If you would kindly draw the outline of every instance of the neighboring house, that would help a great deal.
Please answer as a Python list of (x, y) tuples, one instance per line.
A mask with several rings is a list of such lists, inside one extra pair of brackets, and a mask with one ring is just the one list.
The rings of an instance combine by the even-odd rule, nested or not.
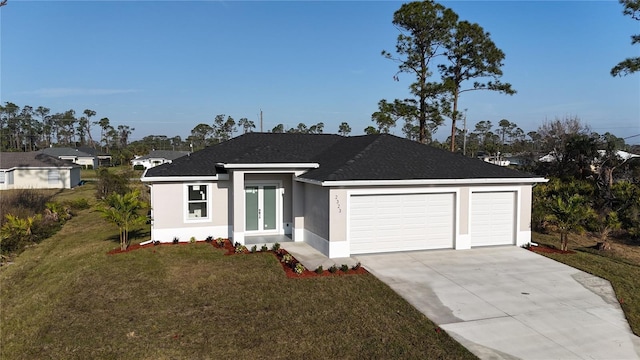
[(46, 189), (71, 188), (77, 186), (80, 182), (80, 166), (74, 164), (68, 161), (61, 160), (47, 155), (40, 152), (4, 152), (0, 154), (0, 190), (15, 189)]
[[(640, 158), (640, 155), (635, 154), (627, 152), (621, 150), (617, 150), (616, 155), (619, 159), (626, 161), (635, 158)], [(547, 163), (554, 162), (558, 160), (555, 152), (553, 151), (539, 158), (538, 161)], [(597, 150), (599, 158), (593, 158), (593, 166), (595, 166), (599, 163), (600, 159), (606, 155), (606, 150)]]
[(181, 239), (213, 237), (228, 237), (241, 244), (252, 236), (291, 234), (294, 241), (304, 241), (331, 258), (367, 253), (430, 249), (468, 249), (472, 247), (496, 245), (523, 245), (531, 241), (531, 225), (532, 185), (548, 180), (386, 134), (346, 137), (327, 134), (296, 134), (248, 133), (146, 171), (141, 180), (150, 186), (152, 214), (151, 239), (170, 243), (175, 236)]
[(172, 161), (184, 156), (189, 155), (190, 152), (186, 151), (155, 150), (153, 150), (148, 155), (137, 157), (131, 161), (133, 166), (142, 166), (147, 169), (160, 165), (167, 163), (172, 163)]
[(85, 153), (95, 157), (97, 159), (98, 167), (107, 166), (111, 166), (112, 156), (99, 150), (93, 148), (88, 146), (81, 146), (76, 149), (78, 150)]
[(90, 168), (97, 169), (99, 165), (97, 157), (77, 149), (66, 147), (51, 147), (49, 148), (44, 148), (42, 151), (44, 154), (58, 158), (62, 160), (67, 160), (72, 162), (85, 168)]

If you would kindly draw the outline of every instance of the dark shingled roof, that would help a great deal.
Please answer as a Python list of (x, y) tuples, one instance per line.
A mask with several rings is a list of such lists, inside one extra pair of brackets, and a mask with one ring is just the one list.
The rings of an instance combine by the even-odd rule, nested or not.
[(319, 168), (310, 170), (299, 177), (320, 181), (379, 180), (434, 179), (505, 178), (531, 178), (535, 176), (502, 167), (388, 134), (369, 135), (348, 137), (326, 134), (297, 134), (249, 133), (175, 160), (172, 164), (165, 164), (149, 169), (144, 177), (183, 176), (201, 176), (214, 175), (225, 170), (215, 167), (216, 163), (237, 164), (283, 163), (319, 163)]
[(41, 152), (2, 152), (0, 155), (0, 169), (8, 169), (16, 167), (79, 167), (79, 166), (69, 161), (59, 159), (45, 154)]
[(135, 160), (141, 160), (155, 158), (163, 158), (169, 160), (174, 160), (181, 157), (188, 155), (190, 151), (182, 151), (162, 150), (152, 150), (148, 155), (142, 156)]

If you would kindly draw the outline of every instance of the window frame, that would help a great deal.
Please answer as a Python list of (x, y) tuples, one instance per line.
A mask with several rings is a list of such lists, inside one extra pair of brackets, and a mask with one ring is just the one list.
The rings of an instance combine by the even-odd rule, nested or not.
[[(183, 211), (184, 217), (184, 221), (189, 223), (206, 222), (210, 222), (212, 218), (212, 203), (211, 198), (212, 188), (213, 184), (209, 183), (185, 183), (183, 189), (184, 193), (183, 202), (184, 207)], [(206, 207), (207, 217), (190, 217), (189, 209), (189, 205), (193, 203), (204, 203)], [(206, 196), (205, 200), (189, 200), (190, 187), (194, 187), (195, 186), (206, 186), (205, 195)]]

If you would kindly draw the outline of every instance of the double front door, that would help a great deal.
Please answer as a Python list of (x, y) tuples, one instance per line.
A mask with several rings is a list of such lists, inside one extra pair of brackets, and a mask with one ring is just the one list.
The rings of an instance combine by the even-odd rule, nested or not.
[(278, 232), (278, 210), (280, 206), (277, 195), (278, 193), (278, 186), (274, 185), (245, 185), (245, 230), (256, 232)]

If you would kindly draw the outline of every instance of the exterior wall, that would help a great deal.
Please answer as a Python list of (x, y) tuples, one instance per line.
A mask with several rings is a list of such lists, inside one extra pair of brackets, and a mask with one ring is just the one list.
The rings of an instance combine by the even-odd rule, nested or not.
[(292, 181), (292, 192), (293, 196), (292, 213), (292, 237), (295, 242), (304, 241), (304, 213), (305, 199), (304, 194), (305, 188), (305, 184), (297, 181)]
[(232, 213), (233, 215), (231, 225), (232, 223), (232, 231), (231, 236), (234, 242), (244, 244), (245, 228), (245, 200), (244, 195), (245, 173), (242, 171), (233, 171), (230, 175), (230, 179), (232, 183), (232, 193), (229, 200), (232, 204)]
[(91, 166), (95, 169), (99, 168), (98, 167), (98, 163), (97, 158), (93, 157), (78, 157), (74, 162), (79, 165), (85, 167)]
[[(45, 168), (35, 168), (31, 169), (15, 169), (11, 171), (7, 171), (5, 175), (5, 183), (0, 185), (0, 189), (55, 189), (70, 188), (75, 186), (79, 183), (80, 173), (80, 168), (70, 169), (60, 168), (62, 169), (53, 168), (49, 169)], [(49, 170), (55, 170), (59, 171), (59, 181), (54, 184), (49, 184), (48, 178)], [(74, 183), (73, 180), (74, 180), (73, 176), (77, 176), (78, 181)]]
[(148, 169), (166, 163), (170, 163), (173, 161), (163, 158), (149, 158), (147, 159), (135, 159), (131, 160), (132, 164), (132, 166), (141, 165), (145, 167), (145, 169)]
[(79, 168), (72, 168), (70, 171), (70, 181), (69, 188), (72, 188), (76, 186), (80, 183), (81, 179), (81, 169)]
[(210, 186), (208, 205), (210, 210), (210, 219), (186, 221), (187, 210), (185, 194), (185, 187), (189, 184), (198, 184), (196, 183), (156, 183), (151, 185), (152, 221), (152, 228), (151, 239), (163, 242), (171, 242), (175, 236), (182, 241), (188, 241), (193, 235), (199, 240), (203, 240), (208, 236), (229, 238), (230, 234), (228, 204), (228, 182), (223, 181), (219, 182), (203, 182), (199, 184)]
[(0, 170), (0, 190), (5, 190), (9, 188), (10, 182), (10, 178), (13, 174), (13, 172), (11, 171)]
[(471, 237), (469, 227), (470, 217), (471, 187), (460, 187), (456, 201), (457, 232), (455, 235), (455, 248), (459, 250), (471, 248)]
[(305, 182), (304, 187), (304, 241), (325, 255), (329, 255), (329, 223), (330, 219), (329, 214), (329, 188), (311, 184)]
[(522, 246), (527, 244), (531, 242), (531, 227), (532, 205), (532, 185), (524, 185), (520, 187), (519, 209), (520, 213), (520, 217), (519, 221), (520, 225), (517, 232), (516, 243), (517, 246)]
[(350, 196), (354, 194), (433, 193), (453, 193), (455, 197), (454, 241), (455, 249), (469, 249), (471, 245), (470, 231), (471, 201), (473, 192), (500, 191), (512, 191), (516, 193), (515, 226), (515, 241), (518, 247), (531, 241), (531, 194), (532, 186), (519, 184), (511, 185), (435, 186), (376, 186), (353, 188), (330, 188), (308, 183), (303, 183), (292, 180), (293, 174), (270, 174), (248, 173), (244, 171), (233, 171), (229, 181), (203, 182), (211, 188), (209, 203), (212, 218), (202, 221), (185, 221), (186, 208), (185, 183), (158, 183), (152, 185), (151, 197), (153, 206), (152, 239), (167, 242), (178, 236), (183, 242), (194, 236), (200, 240), (210, 235), (216, 237), (229, 237), (244, 244), (245, 231), (244, 185), (249, 181), (280, 181), (283, 187), (283, 231), (289, 224), (295, 241), (304, 241), (331, 258), (350, 256), (349, 214), (350, 208)]

